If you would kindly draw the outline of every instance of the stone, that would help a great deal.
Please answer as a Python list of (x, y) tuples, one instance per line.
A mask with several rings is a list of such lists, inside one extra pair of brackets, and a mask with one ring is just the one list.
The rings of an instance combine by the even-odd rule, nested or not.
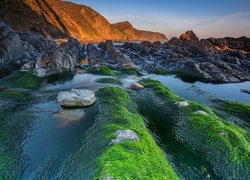
[(73, 89), (69, 91), (63, 91), (58, 94), (57, 99), (61, 106), (66, 107), (86, 107), (92, 105), (95, 101), (96, 99), (95, 94), (94, 92), (90, 90), (78, 89)]
[(200, 110), (197, 111), (192, 114), (199, 115), (207, 115), (209, 114), (204, 111)]
[(182, 101), (178, 103), (178, 107), (181, 108), (186, 107), (190, 104), (186, 101)]
[(54, 117), (59, 120), (59, 126), (62, 127), (68, 127), (75, 123), (79, 122), (85, 115), (86, 114), (83, 109), (62, 109), (54, 113)]
[(180, 36), (180, 39), (186, 41), (199, 41), (199, 39), (196, 35), (191, 29), (190, 31), (188, 31), (184, 33)]
[(118, 130), (114, 133), (116, 134), (116, 139), (111, 140), (111, 144), (118, 144), (124, 142), (139, 142), (140, 140), (137, 134), (132, 130)]
[(134, 90), (139, 90), (144, 89), (144, 86), (139, 83), (134, 83), (129, 87)]

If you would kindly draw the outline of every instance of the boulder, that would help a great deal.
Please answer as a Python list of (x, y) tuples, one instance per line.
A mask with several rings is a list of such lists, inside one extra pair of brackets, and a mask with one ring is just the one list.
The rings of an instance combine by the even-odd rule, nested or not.
[(63, 91), (58, 94), (57, 99), (61, 106), (66, 107), (86, 107), (91, 105), (95, 102), (96, 98), (95, 99), (95, 94), (93, 91), (81, 89), (73, 89), (70, 91)]
[(111, 144), (118, 144), (124, 142), (139, 142), (140, 140), (137, 134), (132, 130), (118, 130), (114, 133), (116, 134), (116, 139), (111, 140)]
[(196, 35), (191, 29), (190, 31), (188, 31), (184, 33), (180, 36), (180, 39), (184, 41), (199, 41), (199, 39)]
[(134, 83), (129, 87), (134, 90), (139, 90), (144, 89), (144, 86), (139, 83)]

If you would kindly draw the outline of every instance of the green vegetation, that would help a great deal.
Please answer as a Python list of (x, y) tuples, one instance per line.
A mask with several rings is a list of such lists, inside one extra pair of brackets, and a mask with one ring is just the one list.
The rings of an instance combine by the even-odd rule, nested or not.
[(29, 100), (29, 94), (25, 92), (15, 91), (1, 91), (0, 94), (0, 99), (12, 100), (13, 102), (13, 100), (18, 101), (25, 101)]
[(121, 73), (126, 74), (140, 76), (143, 74), (136, 68), (132, 68), (130, 69), (123, 69), (122, 68)]
[(115, 76), (116, 75), (115, 72), (112, 71), (109, 67), (105, 66), (100, 66), (98, 69), (94, 67), (89, 70), (88, 72), (94, 74), (104, 75)]
[(101, 103), (104, 107), (100, 113), (103, 113), (103, 118), (108, 120), (104, 127), (103, 137), (109, 142), (113, 139), (115, 139), (115, 132), (118, 130), (124, 130), (129, 129), (135, 131), (140, 138), (140, 142), (125, 142), (114, 145), (110, 145), (107, 149), (99, 158), (98, 165), (97, 178), (101, 179), (107, 176), (110, 176), (116, 179), (134, 179), (138, 178), (147, 179), (178, 179), (175, 173), (169, 165), (165, 156), (145, 127), (143, 119), (134, 110), (132, 102), (128, 93), (122, 89), (117, 87), (110, 87), (99, 90), (99, 95)]
[(166, 75), (169, 73), (164, 69), (155, 69), (151, 72), (154, 74), (162, 75)]
[(106, 83), (120, 85), (122, 84), (120, 81), (113, 78), (102, 78), (97, 80), (96, 81), (96, 82), (101, 83)]
[(74, 73), (66, 71), (67, 72), (58, 73), (50, 75), (47, 77), (47, 82), (49, 83), (62, 82), (70, 80), (74, 77)]
[[(157, 81), (147, 79), (140, 82), (147, 88), (151, 88), (155, 93), (165, 104), (162, 108), (166, 108), (166, 111), (173, 112), (167, 115), (174, 116), (177, 122), (181, 122), (182, 125), (177, 127), (177, 131), (182, 139), (192, 146), (205, 154), (208, 158), (211, 163), (217, 167), (221, 167), (221, 164), (226, 165), (230, 164), (230, 167), (233, 167), (233, 170), (229, 168), (223, 168), (217, 170), (225, 176), (234, 177), (232, 176), (240, 177), (249, 174), (250, 170), (250, 146), (249, 139), (250, 137), (249, 132), (247, 132), (243, 129), (235, 125), (225, 121), (216, 116), (210, 109), (204, 106), (194, 102), (190, 102), (188, 107), (180, 108), (175, 103), (184, 100), (173, 93), (166, 87)], [(195, 114), (193, 113), (199, 110), (204, 111), (209, 114)]]
[(221, 100), (215, 99), (217, 100), (213, 100), (217, 108), (223, 111), (227, 112), (236, 116), (237, 117), (241, 118), (247, 122), (249, 123), (250, 121), (250, 104), (246, 104), (237, 102), (227, 101)]
[(3, 80), (2, 85), (14, 88), (21, 88), (35, 90), (39, 89), (43, 80), (43, 78), (38, 77), (32, 74), (32, 72), (16, 72), (18, 73), (14, 73)]

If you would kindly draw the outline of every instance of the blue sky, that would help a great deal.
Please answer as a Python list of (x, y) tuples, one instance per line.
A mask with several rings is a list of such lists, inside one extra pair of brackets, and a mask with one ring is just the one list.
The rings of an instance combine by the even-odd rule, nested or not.
[(112, 23), (127, 20), (131, 22), (136, 28), (141, 29), (161, 32), (165, 34), (169, 37), (178, 36), (187, 30), (194, 30), (197, 35), (202, 38), (213, 37), (220, 37), (231, 36), (238, 37), (244, 35), (250, 37), (250, 0), (170, 0), (96, 0), (70, 0), (73, 2), (89, 6), (101, 14)]

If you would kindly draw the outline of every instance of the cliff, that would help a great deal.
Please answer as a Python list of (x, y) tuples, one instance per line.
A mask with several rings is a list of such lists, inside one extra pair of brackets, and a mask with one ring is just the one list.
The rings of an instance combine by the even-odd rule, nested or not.
[(60, 0), (4, 0), (0, 2), (0, 18), (3, 19), (12, 25), (18, 30), (23, 30), (39, 31), (47, 37), (57, 38), (70, 36), (76, 38), (81, 41), (102, 41), (107, 39), (125, 41), (143, 40), (158, 41), (156, 40), (162, 41), (166, 40), (165, 34), (137, 30), (129, 23), (131, 27), (124, 29), (121, 28), (122, 23), (111, 25), (107, 19), (91, 8), (86, 6)]

